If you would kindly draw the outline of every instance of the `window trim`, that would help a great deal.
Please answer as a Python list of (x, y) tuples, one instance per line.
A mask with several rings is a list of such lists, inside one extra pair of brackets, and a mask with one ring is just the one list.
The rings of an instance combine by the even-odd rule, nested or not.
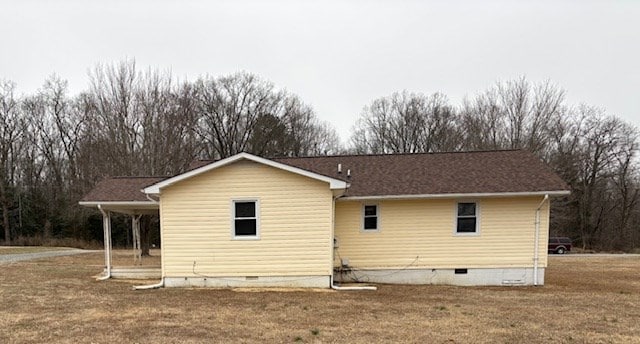
[[(230, 232), (232, 240), (260, 240), (261, 236), (260, 225), (260, 199), (256, 197), (249, 197), (247, 198), (235, 198), (231, 199), (230, 206)], [(244, 202), (254, 202), (255, 204), (256, 235), (236, 235), (235, 222), (236, 218), (235, 213), (236, 208), (235, 205), (237, 203), (242, 203)]]
[[(481, 203), (477, 200), (468, 200), (457, 200), (454, 204), (454, 210), (453, 233), (454, 236), (480, 236), (481, 224)], [(475, 215), (476, 221), (475, 232), (457, 232), (458, 222), (458, 205), (461, 203), (475, 203)]]
[[(381, 228), (381, 222), (380, 205), (377, 203), (363, 203), (361, 207), (360, 227), (360, 231), (364, 233), (376, 233), (380, 232)], [(365, 229), (365, 207), (367, 207), (368, 206), (375, 206), (376, 208), (376, 222), (377, 226), (376, 229)]]

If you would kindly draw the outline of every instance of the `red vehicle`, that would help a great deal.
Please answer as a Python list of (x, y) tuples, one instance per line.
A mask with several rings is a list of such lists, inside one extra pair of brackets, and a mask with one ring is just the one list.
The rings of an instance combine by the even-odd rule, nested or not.
[(572, 239), (565, 237), (549, 237), (548, 250), (549, 253), (564, 254), (571, 251), (572, 247)]

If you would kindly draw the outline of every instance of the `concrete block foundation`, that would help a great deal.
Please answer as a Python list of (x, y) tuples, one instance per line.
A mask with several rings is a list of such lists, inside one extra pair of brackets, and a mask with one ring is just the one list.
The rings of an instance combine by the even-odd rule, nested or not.
[[(459, 269), (407, 269), (403, 270), (395, 269), (379, 269), (365, 270), (355, 269), (350, 271), (336, 272), (335, 279), (338, 282), (354, 282), (400, 284), (435, 284), (469, 286), (526, 286), (534, 284), (533, 273), (533, 268), (461, 268)], [(544, 285), (544, 268), (538, 268), (538, 285)]]
[(212, 287), (216, 288), (251, 287), (278, 287), (301, 288), (330, 288), (331, 279), (330, 276), (248, 276), (244, 277), (164, 277), (164, 283), (165, 287)]

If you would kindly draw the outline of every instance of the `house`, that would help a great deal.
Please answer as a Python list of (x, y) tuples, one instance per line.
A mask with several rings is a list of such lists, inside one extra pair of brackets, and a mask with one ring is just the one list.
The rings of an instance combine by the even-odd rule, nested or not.
[(520, 150), (445, 153), (329, 156), (267, 159), (244, 153), (213, 162), (202, 162), (187, 172), (171, 177), (126, 177), (106, 179), (97, 185), (79, 204), (99, 208), (104, 216), (106, 277), (112, 277), (110, 250), (110, 212), (131, 214), (134, 240), (140, 224), (135, 221), (141, 214), (159, 212), (161, 239), (161, 285), (168, 287), (286, 286), (327, 288), (340, 281), (388, 283), (474, 285), (543, 285), (547, 256), (550, 198), (569, 194), (567, 185), (532, 153)]

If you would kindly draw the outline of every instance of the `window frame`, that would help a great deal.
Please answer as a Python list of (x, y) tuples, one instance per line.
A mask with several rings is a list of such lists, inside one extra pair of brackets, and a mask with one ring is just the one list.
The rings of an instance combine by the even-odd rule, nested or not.
[[(479, 200), (459, 200), (454, 203), (454, 210), (453, 233), (454, 236), (479, 236), (481, 227), (481, 206)], [(475, 232), (458, 232), (458, 219), (461, 217), (458, 215), (459, 207), (460, 203), (471, 203), (475, 204), (475, 214), (474, 216), (476, 220), (475, 227)], [(466, 218), (471, 218), (467, 214)]]
[[(231, 200), (230, 205), (230, 232), (232, 240), (260, 240), (260, 202), (259, 198), (255, 197), (249, 198), (235, 198)], [(238, 219), (256, 219), (256, 235), (236, 235), (235, 221)], [(255, 217), (249, 217), (237, 218), (235, 213), (236, 211), (236, 203), (247, 203), (249, 202), (253, 202), (255, 207)]]
[[(364, 233), (375, 233), (380, 232), (381, 228), (380, 213), (380, 205), (377, 203), (363, 203), (361, 209), (361, 221), (360, 231)], [(376, 209), (376, 228), (374, 229), (365, 229), (365, 220), (367, 216), (366, 213), (366, 207), (370, 207), (368, 206), (374, 206)], [(368, 215), (368, 217), (373, 217), (370, 215)]]

